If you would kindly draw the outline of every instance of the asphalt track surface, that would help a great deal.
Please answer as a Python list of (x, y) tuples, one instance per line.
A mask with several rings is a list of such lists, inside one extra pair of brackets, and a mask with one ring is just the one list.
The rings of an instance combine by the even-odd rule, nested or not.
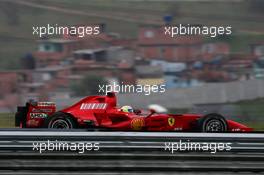
[[(162, 174), (185, 174), (190, 175), (194, 174), (198, 175), (203, 174), (264, 174), (264, 134), (260, 133), (251, 133), (246, 134), (238, 133), (220, 133), (216, 134), (210, 133), (186, 133), (154, 132), (91, 132), (82, 130), (62, 131), (31, 130), (25, 129), (23, 130), (15, 129), (0, 130), (0, 174), (61, 174), (76, 174), (80, 175), (85, 174), (104, 174), (108, 175), (117, 174)], [(96, 142), (100, 143), (99, 150), (85, 151), (81, 154), (76, 151), (63, 150), (51, 151), (46, 150), (41, 153), (37, 150), (33, 150), (33, 143), (46, 143), (47, 140), (68, 143), (89, 143)], [(165, 149), (165, 143), (179, 143), (179, 141), (201, 143), (205, 142), (210, 143), (231, 143), (232, 149), (228, 151), (218, 151), (214, 154), (209, 151), (186, 150), (182, 151), (176, 150), (172, 153), (171, 149)]]

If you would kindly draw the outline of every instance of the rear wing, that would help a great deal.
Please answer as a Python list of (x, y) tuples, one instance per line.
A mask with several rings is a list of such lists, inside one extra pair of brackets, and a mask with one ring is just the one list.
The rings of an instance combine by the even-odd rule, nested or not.
[(41, 124), (46, 116), (50, 115), (56, 111), (56, 107), (55, 103), (51, 102), (44, 102), (28, 101), (25, 106), (19, 106), (17, 107), (17, 111), (15, 115), (15, 126), (18, 127), (24, 128), (27, 127), (31, 127), (29, 123), (35, 122), (39, 123), (39, 125)]

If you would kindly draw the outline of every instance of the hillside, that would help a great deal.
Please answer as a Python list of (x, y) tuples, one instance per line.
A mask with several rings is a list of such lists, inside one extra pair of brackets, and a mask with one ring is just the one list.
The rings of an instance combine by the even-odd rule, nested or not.
[(17, 0), (9, 1), (5, 0), (0, 2), (0, 69), (15, 69), (19, 68), (19, 64), (18, 59), (27, 53), (35, 50), (36, 45), (35, 41), (37, 38), (32, 35), (32, 26), (40, 26), (49, 24), (70, 25), (77, 24), (98, 23), (102, 22), (107, 24), (107, 31), (119, 33), (125, 37), (136, 37), (138, 25), (143, 24), (162, 24), (162, 17), (166, 14), (175, 14), (174, 23), (182, 23), (216, 25), (231, 25), (236, 32), (229, 41), (232, 47), (232, 51), (237, 52), (248, 52), (248, 43), (256, 42), (264, 39), (263, 28), (263, 13), (252, 12), (249, 3), (244, 1), (230, 2), (211, 2), (203, 3), (199, 2), (147, 1), (95, 0), (86, 1), (84, 0), (77, 0), (73, 1), (69, 0), (29, 0), (25, 1), (21, 0)]

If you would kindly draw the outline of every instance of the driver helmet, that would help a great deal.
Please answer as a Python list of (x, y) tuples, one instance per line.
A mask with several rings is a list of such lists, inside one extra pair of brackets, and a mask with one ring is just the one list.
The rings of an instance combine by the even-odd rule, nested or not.
[(125, 112), (132, 113), (133, 112), (133, 108), (130, 106), (122, 106), (121, 109), (124, 113)]

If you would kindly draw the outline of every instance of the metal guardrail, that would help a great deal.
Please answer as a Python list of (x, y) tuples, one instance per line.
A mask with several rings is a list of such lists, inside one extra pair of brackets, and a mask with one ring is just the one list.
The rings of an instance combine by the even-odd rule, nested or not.
[(52, 142), (56, 141), (71, 142), (85, 142), (83, 143), (91, 142), (100, 144), (100, 150), (105, 150), (118, 151), (122, 150), (137, 151), (145, 150), (152, 151), (159, 151), (164, 152), (166, 149), (166, 145), (178, 143), (180, 141), (184, 143), (192, 142), (199, 143), (230, 143), (232, 149), (227, 152), (247, 152), (264, 153), (264, 134), (253, 133), (249, 134), (235, 133), (182, 133), (160, 132), (89, 132), (79, 131), (75, 132), (67, 131), (50, 131), (36, 130), (34, 131), (0, 131), (0, 150), (6, 150), (21, 151), (26, 150), (30, 151), (33, 147), (33, 143), (50, 141)]
[[(170, 173), (183, 171), (200, 172), (208, 171), (213, 172), (264, 172), (264, 134), (258, 133), (245, 134), (233, 133), (180, 133), (158, 132), (86, 132), (82, 130), (68, 131), (21, 130), (2, 130), (0, 133), (0, 175), (2, 170), (6, 171), (33, 172), (60, 172), (65, 174), (65, 169), (69, 172), (94, 172), (98, 173), (115, 172), (131, 173), (162, 172)], [(99, 149), (78, 153), (78, 151), (57, 151), (44, 151), (41, 153), (37, 150), (33, 150), (33, 144), (47, 143), (48, 140), (54, 143), (99, 143)], [(167, 146), (181, 143), (231, 143), (232, 150), (226, 151), (218, 151), (212, 154), (210, 151), (194, 150), (174, 150), (172, 153), (172, 147)]]

